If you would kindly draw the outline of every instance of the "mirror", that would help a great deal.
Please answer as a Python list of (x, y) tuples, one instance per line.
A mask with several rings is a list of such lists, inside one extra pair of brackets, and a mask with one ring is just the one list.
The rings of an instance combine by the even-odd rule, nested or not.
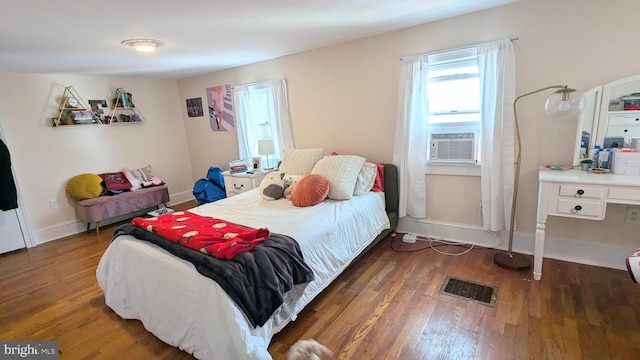
[(574, 166), (579, 166), (581, 160), (588, 158), (590, 150), (594, 146), (593, 142), (595, 138), (595, 132), (598, 127), (598, 119), (600, 112), (600, 107), (602, 91), (602, 86), (598, 86), (589, 90), (582, 95), (585, 97), (585, 106), (584, 110), (579, 118), (577, 127), (575, 145), (573, 163)]
[(596, 135), (596, 144), (606, 146), (614, 141), (623, 142), (620, 147), (625, 146), (630, 147), (634, 140), (640, 138), (640, 106), (635, 106), (635, 99), (640, 92), (640, 75), (636, 75), (618, 80), (607, 84), (603, 86), (601, 106), (599, 117), (600, 121)]
[(585, 108), (579, 119), (576, 134), (573, 165), (578, 166), (581, 160), (587, 157), (591, 149), (598, 145), (606, 147), (636, 147), (640, 152), (640, 74), (611, 82), (602, 86), (598, 86), (584, 93), (585, 101)]

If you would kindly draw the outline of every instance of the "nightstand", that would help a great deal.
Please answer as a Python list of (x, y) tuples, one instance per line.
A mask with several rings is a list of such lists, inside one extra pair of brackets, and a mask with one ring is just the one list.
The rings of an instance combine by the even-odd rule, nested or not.
[(262, 180), (266, 175), (268, 171), (264, 171), (252, 173), (230, 173), (230, 171), (225, 171), (221, 174), (223, 174), (227, 198), (250, 190), (259, 187)]

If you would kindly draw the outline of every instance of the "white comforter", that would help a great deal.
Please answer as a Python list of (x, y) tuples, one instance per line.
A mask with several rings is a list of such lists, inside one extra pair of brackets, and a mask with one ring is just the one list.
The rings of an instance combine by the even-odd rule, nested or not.
[(198, 214), (212, 216), (252, 227), (267, 227), (273, 232), (289, 235), (299, 242), (305, 261), (314, 270), (315, 280), (305, 288), (296, 288), (288, 293), (285, 302), (263, 327), (253, 328), (242, 313), (217, 283), (199, 274), (191, 263), (175, 257), (155, 245), (126, 236), (120, 236), (113, 241), (100, 260), (97, 270), (97, 282), (105, 294), (106, 304), (124, 319), (140, 319), (146, 329), (168, 344), (179, 347), (200, 359), (272, 359), (267, 349), (272, 336), (279, 331), (340, 274), (359, 253), (383, 230), (390, 227), (385, 211), (384, 194), (373, 192), (344, 201), (327, 200), (315, 206), (303, 208), (295, 207), (288, 200), (267, 201), (262, 199), (256, 189), (233, 197), (197, 207), (191, 211)]

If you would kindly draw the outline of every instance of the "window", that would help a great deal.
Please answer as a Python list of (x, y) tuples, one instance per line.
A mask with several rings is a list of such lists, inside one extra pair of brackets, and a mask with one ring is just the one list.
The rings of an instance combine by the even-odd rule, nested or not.
[(462, 163), (477, 164), (480, 160), (480, 128), (481, 130), (479, 72), (476, 47), (472, 47), (430, 54), (428, 58), (427, 93), (428, 153), (428, 163), (450, 163), (458, 164)]
[[(238, 120), (238, 141), (240, 158), (245, 160), (248, 165), (253, 163), (254, 158), (261, 158), (261, 168), (276, 168), (283, 149), (292, 147), (293, 143), (291, 135), (286, 92), (286, 83), (283, 79), (243, 85), (239, 85), (234, 88), (234, 101), (236, 113)], [(273, 140), (273, 146), (262, 146), (262, 154), (258, 147), (259, 140)], [(264, 149), (268, 149), (268, 155)]]

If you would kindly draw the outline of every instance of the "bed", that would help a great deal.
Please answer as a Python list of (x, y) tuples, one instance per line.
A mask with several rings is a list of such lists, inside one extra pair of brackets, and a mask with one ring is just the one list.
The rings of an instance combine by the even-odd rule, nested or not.
[(254, 327), (249, 319), (218, 283), (198, 273), (191, 262), (176, 257), (153, 243), (141, 241), (130, 235), (116, 235), (100, 260), (97, 270), (98, 284), (104, 292), (106, 304), (123, 319), (139, 319), (147, 330), (166, 343), (178, 347), (200, 359), (272, 359), (267, 350), (272, 336), (296, 319), (297, 314), (308, 304), (358, 257), (390, 233), (396, 227), (398, 202), (397, 170), (394, 165), (384, 164), (384, 192), (370, 192), (344, 200), (326, 200), (314, 206), (296, 207), (285, 199), (265, 201), (256, 189), (219, 201), (202, 205), (190, 210), (194, 214), (211, 216), (253, 228), (267, 227), (271, 232), (291, 237), (298, 243), (305, 262), (313, 270), (314, 280), (304, 284), (298, 284), (284, 294), (284, 302), (268, 318), (263, 325)]

